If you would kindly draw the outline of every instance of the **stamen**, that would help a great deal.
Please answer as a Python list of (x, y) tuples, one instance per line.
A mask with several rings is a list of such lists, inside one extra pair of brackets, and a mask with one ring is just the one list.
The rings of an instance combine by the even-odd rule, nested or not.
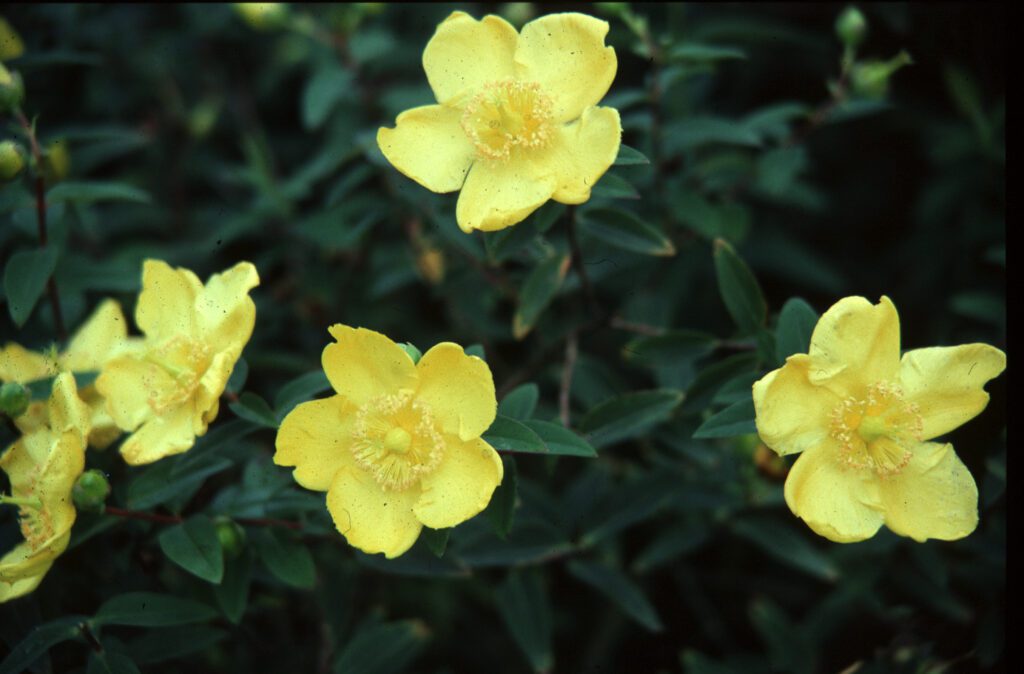
[(898, 473), (909, 463), (913, 447), (922, 440), (923, 424), (917, 404), (905, 402), (902, 391), (898, 386), (885, 382), (879, 382), (869, 387), (863, 399), (849, 397), (836, 406), (831, 415), (830, 436), (840, 443), (840, 460), (850, 468), (870, 468), (882, 477)]
[(403, 391), (397, 394), (378, 396), (361, 407), (356, 414), (351, 449), (358, 464), (370, 473), (386, 491), (403, 491), (438, 466), (443, 455), (444, 443), (442, 436), (436, 429), (431, 412), (426, 404), (414, 399), (411, 391)]
[(507, 80), (488, 83), (464, 108), (461, 125), (476, 148), (481, 158), (502, 161), (507, 160), (516, 149), (525, 150), (541, 148), (549, 143), (553, 133), (552, 114), (553, 103), (550, 97), (545, 94), (537, 83)]

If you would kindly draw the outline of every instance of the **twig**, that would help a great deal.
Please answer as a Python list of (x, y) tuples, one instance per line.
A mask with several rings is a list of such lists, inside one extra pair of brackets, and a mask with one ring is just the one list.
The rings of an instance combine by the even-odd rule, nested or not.
[(592, 284), (586, 271), (576, 233), (576, 208), (570, 205), (567, 216), (567, 230), (571, 253), (571, 263), (579, 278), (591, 312), (595, 316), (601, 313)]
[(577, 334), (574, 330), (569, 335), (566, 341), (565, 356), (565, 361), (562, 373), (561, 384), (559, 395), (559, 400), (560, 418), (562, 423), (566, 428), (570, 428), (570, 391), (573, 379), (575, 365), (578, 353), (578, 339)]

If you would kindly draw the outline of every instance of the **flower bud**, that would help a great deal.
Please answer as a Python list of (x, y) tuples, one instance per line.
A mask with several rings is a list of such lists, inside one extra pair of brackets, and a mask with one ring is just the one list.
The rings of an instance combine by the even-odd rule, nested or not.
[(66, 178), (70, 170), (71, 159), (67, 147), (67, 143), (62, 140), (55, 140), (49, 144), (46, 148), (43, 159), (43, 170), (47, 183), (52, 184), (56, 183)]
[(6, 19), (0, 16), (0, 61), (6, 61), (20, 57), (24, 52), (24, 44), (22, 38)]
[(110, 485), (105, 475), (97, 469), (92, 469), (82, 473), (76, 481), (72, 490), (72, 498), (76, 509), (87, 511), (100, 511), (111, 491)]
[(12, 382), (8, 382), (0, 386), (0, 413), (4, 413), (13, 419), (22, 415), (27, 409), (31, 401), (31, 396), (27, 388), (20, 383)]
[(835, 25), (835, 31), (838, 38), (846, 47), (850, 48), (858, 46), (865, 39), (867, 32), (867, 23), (865, 17), (856, 6), (849, 6), (838, 16)]
[(889, 78), (898, 70), (906, 65), (912, 64), (912, 60), (907, 52), (903, 51), (888, 61), (870, 61), (856, 64), (851, 71), (851, 87), (855, 93), (866, 98), (883, 99), (887, 95)]
[(397, 345), (402, 349), (409, 355), (412, 360), (414, 364), (418, 363), (422, 355), (419, 349), (410, 343), (406, 343)]
[(236, 12), (250, 27), (260, 31), (281, 28), (287, 23), (289, 16), (289, 7), (283, 3), (234, 3), (234, 8)]
[(9, 140), (5, 140), (0, 143), (0, 181), (9, 181), (18, 175), (24, 167), (24, 153), (19, 145), (13, 141)]
[(226, 556), (232, 559), (236, 558), (241, 554), (244, 549), (246, 538), (246, 534), (244, 528), (234, 521), (226, 517), (219, 517), (215, 520), (215, 524), (218, 540)]
[(15, 71), (10, 71), (0, 62), (0, 114), (7, 114), (16, 109), (19, 108), (24, 98), (24, 87), (22, 79), (19, 73)]

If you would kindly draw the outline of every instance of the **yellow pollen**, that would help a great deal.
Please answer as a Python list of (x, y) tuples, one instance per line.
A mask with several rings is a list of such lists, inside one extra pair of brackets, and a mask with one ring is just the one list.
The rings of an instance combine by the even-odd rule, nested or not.
[(356, 413), (351, 450), (357, 463), (373, 477), (383, 489), (390, 491), (404, 490), (435, 469), (440, 462), (445, 448), (443, 438), (435, 426), (431, 412), (427, 405), (415, 399), (411, 391), (402, 391), (397, 394), (381, 395), (364, 404)]
[(465, 107), (461, 121), (462, 127), (476, 148), (481, 159), (507, 161), (515, 149), (527, 150), (541, 148), (548, 145), (554, 132), (552, 118), (552, 99), (541, 90), (538, 83), (512, 80), (489, 82)]
[(884, 382), (879, 382), (869, 387), (864, 398), (860, 399), (850, 397), (844, 400), (833, 410), (829, 435), (840, 443), (840, 453), (843, 463), (852, 467), (873, 469), (880, 477), (898, 473), (910, 460), (913, 447), (922, 440), (923, 422), (916, 404), (905, 402), (902, 391), (898, 386)]

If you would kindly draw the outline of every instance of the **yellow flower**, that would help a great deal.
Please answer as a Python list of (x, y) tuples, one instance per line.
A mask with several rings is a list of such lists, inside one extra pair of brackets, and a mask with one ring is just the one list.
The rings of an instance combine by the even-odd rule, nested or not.
[[(139, 346), (140, 339), (128, 337), (126, 320), (118, 302), (109, 298), (101, 303), (92, 315), (71, 339), (66, 350), (60, 354), (32, 352), (15, 343), (9, 343), (0, 350), (0, 382), (12, 381), (24, 384), (35, 380), (52, 377), (61, 372), (98, 372), (108, 360), (120, 354), (129, 352)], [(89, 407), (91, 414), (91, 429), (89, 444), (98, 448), (105, 448), (119, 436), (120, 430), (107, 412), (105, 401), (92, 384), (79, 390), (80, 397)]]
[(252, 333), (255, 319), (255, 305), (247, 293), (260, 282), (255, 267), (244, 261), (220, 274), (214, 274), (204, 286), (192, 272), (184, 268), (173, 269), (163, 261), (147, 260), (143, 268), (142, 288), (135, 313), (136, 323), (145, 335), (142, 345), (134, 352), (107, 361), (96, 382), (97, 388), (106, 399), (108, 412), (121, 429), (134, 432), (119, 448), (123, 457), (131, 465), (147, 464), (167, 456), (187, 451), (218, 414), (219, 401), (235, 364)]
[(327, 492), (327, 505), (336, 526), (352, 545), (368, 553), (383, 552), (389, 559), (402, 554), (414, 544), (423, 526), (437, 529), (452, 527), (483, 511), (503, 477), (502, 461), (495, 450), (480, 437), (496, 417), (496, 401), (493, 380), (485, 361), (465, 354), (459, 345), (447, 342), (434, 346), (415, 365), (407, 353), (388, 338), (371, 330), (335, 325), (329, 329), (336, 342), (325, 347), (321, 361), (336, 396), (300, 404), (283, 421), (276, 440), (275, 464), (294, 467), (294, 479), (307, 489)]
[(984, 410), (989, 398), (982, 386), (1005, 369), (1005, 353), (986, 344), (915, 349), (900, 355), (900, 323), (894, 304), (884, 295), (876, 306), (860, 296), (841, 299), (824, 314), (813, 331), (809, 353), (790, 356), (784, 366), (767, 374), (752, 386), (758, 432), (766, 444), (781, 455), (802, 453), (787, 476), (784, 493), (789, 508), (818, 534), (837, 542), (853, 542), (870, 538), (884, 524), (895, 533), (921, 541), (931, 538), (955, 541), (976, 529), (978, 492), (974, 480), (949, 443), (927, 442), (960, 426)]
[(614, 49), (603, 45), (608, 23), (580, 13), (549, 14), (525, 25), (520, 34), (501, 17), (490, 15), (479, 21), (458, 10), (441, 23), (423, 53), (423, 67), (438, 104), (413, 108), (398, 115), (395, 129), (381, 128), (376, 138), (383, 155), (401, 172), (433, 192), (443, 193), (461, 190), (456, 210), (457, 223), (464, 232), (498, 230), (520, 222), (549, 199), (570, 205), (588, 201), (592, 187), (614, 162), (620, 145), (621, 125), (616, 109), (596, 106), (612, 84), (618, 66)]
[(73, 374), (63, 373), (56, 377), (49, 402), (18, 418), (17, 424), (24, 435), (0, 456), (0, 467), (9, 477), (11, 488), (10, 496), (0, 496), (0, 504), (19, 505), (19, 521), (24, 540), (0, 558), (0, 603), (29, 593), (37, 587), (57, 556), (66, 549), (76, 514), (71, 495), (74, 482), (83, 471), (86, 441), (89, 431), (89, 412), (84, 403), (78, 398)]

